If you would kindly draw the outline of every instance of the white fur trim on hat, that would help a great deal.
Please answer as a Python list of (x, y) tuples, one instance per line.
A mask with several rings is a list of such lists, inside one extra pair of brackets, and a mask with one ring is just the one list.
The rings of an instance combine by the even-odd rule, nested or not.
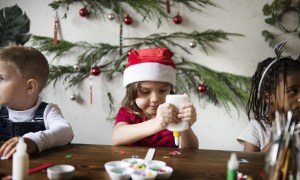
[(124, 72), (123, 86), (125, 87), (130, 84), (135, 82), (144, 81), (152, 81), (167, 82), (173, 85), (177, 84), (176, 83), (176, 73), (175, 69), (171, 66), (158, 63), (149, 62), (147, 63), (143, 63), (132, 65), (126, 68)]

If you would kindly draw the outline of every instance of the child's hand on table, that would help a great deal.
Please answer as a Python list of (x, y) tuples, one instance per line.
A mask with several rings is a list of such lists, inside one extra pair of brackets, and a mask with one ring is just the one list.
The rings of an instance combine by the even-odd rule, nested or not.
[[(18, 143), (19, 137), (15, 137), (10, 139), (3, 144), (0, 149), (0, 156), (7, 159), (11, 158), (16, 151), (16, 146)], [(30, 154), (38, 151), (38, 148), (34, 141), (28, 138), (24, 138), (24, 140), (27, 145), (27, 152)]]

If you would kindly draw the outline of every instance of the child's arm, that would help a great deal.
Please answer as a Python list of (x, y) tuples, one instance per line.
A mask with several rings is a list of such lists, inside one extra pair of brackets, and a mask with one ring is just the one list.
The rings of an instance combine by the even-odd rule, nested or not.
[[(11, 158), (15, 152), (16, 150), (16, 146), (18, 142), (19, 138), (20, 137), (15, 137), (10, 139), (3, 144), (0, 149), (0, 155), (3, 157), (7, 158)], [(31, 154), (37, 152), (38, 152), (38, 148), (34, 141), (30, 140), (32, 139), (24, 138), (24, 140), (27, 145), (27, 153)]]
[(271, 147), (272, 144), (269, 142), (260, 152), (264, 153), (268, 152), (268, 151)]
[(197, 136), (196, 136), (191, 128), (181, 133), (180, 147), (182, 148), (186, 148), (197, 149), (199, 148), (199, 144)]
[(113, 129), (112, 136), (112, 144), (115, 145), (126, 145), (137, 141), (141, 139), (156, 133), (160, 131), (159, 129), (161, 128), (157, 127), (155, 126), (157, 126), (155, 121), (149, 120), (144, 122), (136, 124), (130, 124), (123, 122), (121, 122), (117, 123)]
[(121, 122), (117, 123), (113, 129), (112, 136), (112, 141), (113, 145), (125, 145), (136, 142), (136, 141), (154, 134), (167, 128), (168, 123), (174, 122), (174, 123), (178, 122), (177, 113), (175, 107), (171, 105), (168, 103), (164, 103), (158, 107), (156, 117), (147, 121), (141, 123), (135, 124), (129, 124), (125, 122)]
[(43, 131), (33, 132), (28, 133), (23, 136), (24, 138), (28, 138), (34, 141), (38, 147), (39, 152), (43, 151), (43, 150), (51, 148), (65, 145), (71, 142), (73, 138), (73, 132), (72, 128), (70, 124), (67, 120), (64, 119), (59, 107), (57, 105), (49, 103), (45, 110), (44, 115), (44, 119), (46, 130)]
[[(187, 103), (181, 107), (179, 111), (178, 118), (182, 120), (183, 121), (189, 121), (190, 127), (196, 122), (197, 118), (196, 110), (192, 103)], [(197, 149), (199, 146), (199, 144), (197, 136), (196, 136), (191, 128), (189, 128), (189, 129), (181, 133), (181, 140), (180, 147), (183, 148), (193, 148)]]
[(260, 152), (260, 151), (259, 147), (256, 146), (246, 141), (243, 142), (244, 146), (244, 150), (242, 151), (247, 152)]

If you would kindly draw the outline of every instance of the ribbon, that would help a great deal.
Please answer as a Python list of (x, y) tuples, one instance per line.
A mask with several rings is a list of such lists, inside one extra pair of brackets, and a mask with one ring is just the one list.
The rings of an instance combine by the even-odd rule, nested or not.
[(59, 25), (59, 19), (56, 11), (54, 26), (54, 36), (53, 43), (54, 47), (57, 46), (58, 41), (57, 40), (58, 31)]
[(166, 3), (167, 13), (170, 14), (170, 0), (166, 0)]

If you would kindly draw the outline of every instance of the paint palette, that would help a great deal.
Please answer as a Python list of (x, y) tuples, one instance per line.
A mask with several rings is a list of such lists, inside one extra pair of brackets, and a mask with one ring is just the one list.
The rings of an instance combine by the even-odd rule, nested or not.
[(173, 169), (171, 167), (163, 165), (164, 166), (156, 165), (158, 164), (155, 164), (151, 165), (147, 168), (156, 172), (157, 172), (157, 179), (167, 179), (172, 175)]
[(125, 167), (116, 167), (114, 168), (113, 168), (107, 171), (110, 177), (110, 179), (115, 180), (125, 180), (129, 179), (133, 170), (131, 168)]
[(132, 180), (152, 180), (156, 178), (157, 174), (158, 173), (154, 171), (149, 169), (138, 169), (134, 170), (131, 174), (131, 176)]
[(165, 179), (169, 178), (172, 174), (173, 170), (171, 167), (167, 166), (165, 162), (163, 161), (155, 160), (151, 160), (147, 161), (147, 163), (143, 160), (145, 159), (135, 158), (128, 158), (120, 161), (111, 161), (104, 164), (105, 168), (111, 179), (123, 179), (121, 180), (129, 179), (138, 180), (142, 180), (161, 179)]
[(130, 167), (130, 164), (126, 162), (120, 161), (111, 161), (106, 163), (105, 162), (104, 166), (107, 172), (108, 171), (111, 169), (116, 168), (125, 168)]

